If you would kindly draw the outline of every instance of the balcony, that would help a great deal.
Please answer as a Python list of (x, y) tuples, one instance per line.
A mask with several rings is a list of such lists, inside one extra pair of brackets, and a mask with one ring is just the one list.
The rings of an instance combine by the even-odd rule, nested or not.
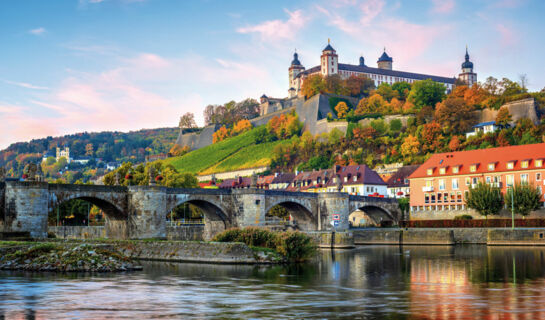
[(432, 192), (434, 191), (434, 187), (432, 186), (424, 186), (422, 189), (423, 192)]

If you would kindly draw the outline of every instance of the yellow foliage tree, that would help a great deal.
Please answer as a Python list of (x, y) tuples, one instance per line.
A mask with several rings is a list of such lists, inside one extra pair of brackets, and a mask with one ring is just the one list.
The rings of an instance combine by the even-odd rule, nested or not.
[(337, 112), (337, 116), (340, 120), (341, 119), (345, 118), (349, 110), (349, 108), (345, 102), (344, 101), (340, 101), (335, 107), (335, 111)]
[(252, 125), (249, 120), (245, 119), (242, 119), (235, 124), (232, 130), (231, 135), (237, 135), (247, 131), (251, 130), (252, 126)]
[(213, 135), (213, 143), (216, 143), (221, 141), (229, 137), (230, 135), (229, 131), (225, 126), (221, 126)]
[(406, 157), (410, 157), (413, 155), (418, 153), (420, 149), (420, 144), (417, 138), (418, 137), (412, 136), (414, 135), (409, 135), (409, 136), (405, 138), (403, 143), (401, 146), (401, 154)]

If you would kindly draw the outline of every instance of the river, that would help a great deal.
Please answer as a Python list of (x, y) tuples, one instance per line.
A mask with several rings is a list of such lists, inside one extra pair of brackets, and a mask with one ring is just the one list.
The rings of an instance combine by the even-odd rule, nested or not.
[(447, 319), (504, 318), (505, 314), (510, 313), (510, 319), (534, 319), (545, 318), (545, 248), (527, 247), (492, 247), (469, 245), (449, 247), (443, 246), (427, 247), (367, 246), (345, 251), (321, 251), (314, 261), (298, 266), (275, 266), (263, 267), (240, 265), (216, 265), (151, 262), (143, 262), (144, 271), (121, 274), (48, 274), (12, 272), (0, 272), (0, 319), (137, 319), (146, 318), (177, 319), (188, 318), (201, 319), (220, 318), (253, 319), (303, 318), (314, 319), (344, 318), (383, 319)]

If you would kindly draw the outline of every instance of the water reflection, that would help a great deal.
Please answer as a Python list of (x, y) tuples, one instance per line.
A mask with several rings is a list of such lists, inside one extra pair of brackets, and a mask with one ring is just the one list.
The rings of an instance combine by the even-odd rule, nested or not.
[(347, 251), (322, 251), (314, 262), (303, 265), (262, 267), (239, 265), (231, 266), (144, 262), (144, 272), (111, 275), (105, 274), (72, 274), (64, 275), (10, 272), (0, 272), (0, 319), (62, 319), (75, 318), (86, 319), (115, 318), (258, 318), (373, 318), (392, 319), (415, 318), (432, 319), (503, 318), (508, 312), (511, 319), (530, 319), (545, 318), (545, 271), (544, 248), (465, 246), (447, 247), (369, 246)]

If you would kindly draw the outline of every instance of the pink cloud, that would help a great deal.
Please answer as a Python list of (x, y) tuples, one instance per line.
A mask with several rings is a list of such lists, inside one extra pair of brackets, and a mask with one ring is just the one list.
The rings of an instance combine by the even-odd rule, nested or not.
[(237, 32), (245, 34), (255, 33), (259, 35), (262, 40), (267, 41), (276, 41), (289, 39), (293, 38), (293, 35), (303, 28), (308, 20), (303, 13), (302, 10), (297, 10), (292, 12), (285, 10), (289, 17), (286, 21), (281, 20), (279, 19), (266, 21), (256, 25), (238, 28)]
[(517, 37), (513, 31), (512, 28), (509, 28), (503, 24), (497, 24), (495, 27), (496, 31), (498, 32), (500, 37), (500, 41), (503, 46), (508, 47), (515, 45), (517, 42)]
[(445, 14), (449, 13), (453, 11), (455, 6), (455, 1), (453, 0), (432, 0), (433, 6), (431, 9), (431, 13)]

